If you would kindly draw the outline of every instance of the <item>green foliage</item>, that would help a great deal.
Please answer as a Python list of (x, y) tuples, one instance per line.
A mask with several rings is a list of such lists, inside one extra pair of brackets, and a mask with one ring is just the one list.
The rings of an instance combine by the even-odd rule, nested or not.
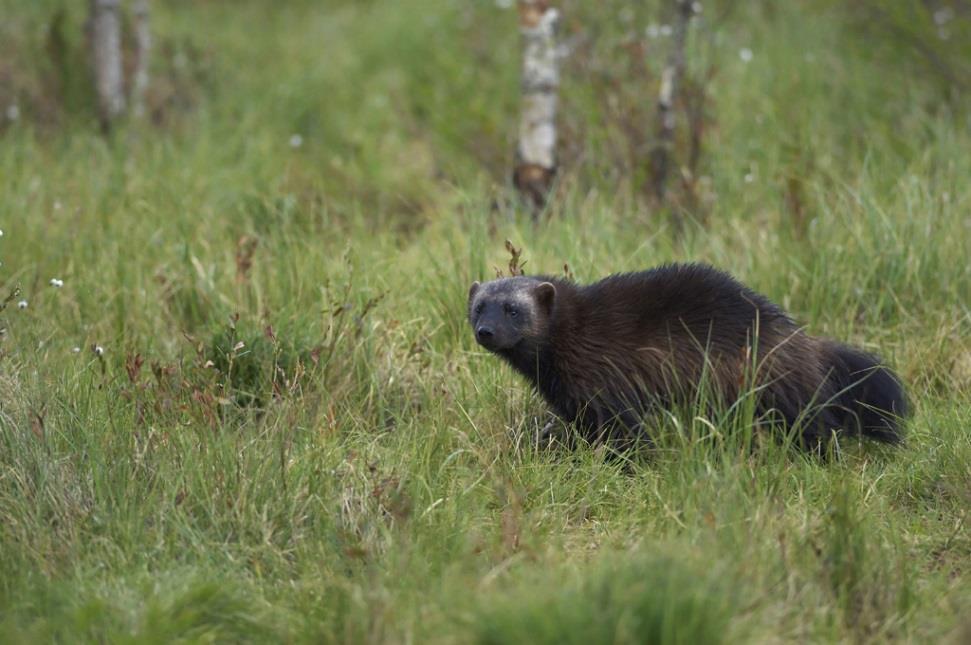
[(823, 520), (823, 543), (820, 549), (821, 572), (842, 612), (846, 629), (869, 638), (906, 613), (913, 605), (913, 573), (902, 558), (881, 544), (868, 542), (866, 536), (871, 533), (862, 523), (866, 521), (858, 511), (859, 499), (846, 489), (836, 491)]
[(630, 554), (623, 561), (600, 567), (579, 583), (549, 589), (549, 577), (535, 588), (517, 592), (487, 610), (477, 627), (479, 642), (495, 645), (527, 642), (593, 644), (606, 643), (709, 643), (714, 644), (729, 641), (730, 618), (737, 609), (724, 581), (711, 571), (695, 571), (673, 558), (656, 555)]
[(300, 349), (291, 341), (280, 341), (271, 327), (258, 331), (241, 330), (235, 322), (213, 333), (205, 352), (207, 363), (217, 372), (224, 389), (233, 395), (233, 404), (241, 406), (254, 405), (260, 407), (266, 403), (269, 395), (282, 393), (298, 375), (314, 362), (319, 355), (319, 349), (306, 347)]
[[(925, 2), (706, 3), (689, 43), (689, 81), (703, 104), (679, 105), (678, 163), (690, 151), (689, 122), (703, 125), (700, 157), (672, 190), (687, 226), (676, 236), (669, 215), (642, 199), (657, 84), (669, 41), (645, 30), (668, 19), (658, 3), (563, 1), (565, 59), (558, 192), (536, 226), (508, 187), (519, 92), (517, 16), (489, 1), (153, 2), (156, 43), (150, 116), (101, 137), (93, 118), (79, 3), (0, 1), (0, 299), (0, 587), (0, 633), (5, 641), (590, 642), (840, 641), (861, 642), (958, 640), (968, 630), (971, 500), (971, 268), (969, 262), (971, 147), (965, 79), (967, 13), (957, 2), (944, 40)], [(717, 263), (788, 308), (813, 333), (831, 335), (882, 354), (906, 382), (915, 409), (906, 444), (896, 451), (849, 444), (829, 463), (803, 455), (757, 431), (750, 398), (729, 409), (705, 401), (657, 419), (657, 449), (625, 462), (586, 445), (568, 453), (536, 449), (530, 437), (548, 421), (545, 407), (506, 366), (476, 347), (465, 322), (468, 284), (508, 265), (507, 238), (522, 250), (527, 271), (574, 274), (581, 281), (677, 259)], [(61, 50), (49, 50), (51, 33), (62, 33)]]

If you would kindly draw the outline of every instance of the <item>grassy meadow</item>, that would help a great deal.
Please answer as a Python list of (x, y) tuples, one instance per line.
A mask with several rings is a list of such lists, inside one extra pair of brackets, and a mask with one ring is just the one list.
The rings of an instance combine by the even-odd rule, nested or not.
[[(959, 1), (941, 26), (911, 0), (706, 3), (687, 46), (693, 96), (702, 96), (700, 150), (690, 195), (675, 176), (670, 206), (661, 209), (644, 195), (658, 81), (672, 39), (645, 30), (669, 19), (661, 3), (564, 0), (560, 168), (551, 205), (535, 225), (509, 182), (518, 113), (519, 44), (516, 10), (486, 0), (168, 1), (153, 3), (154, 55), (147, 116), (100, 133), (85, 60), (82, 2), (0, 0), (0, 300), (0, 565), (0, 641), (9, 642), (678, 643), (757, 642), (969, 642), (971, 631), (971, 115), (967, 4)], [(569, 453), (536, 449), (528, 438), (548, 420), (545, 406), (508, 367), (476, 346), (465, 321), (468, 285), (507, 266), (506, 239), (522, 250), (526, 272), (571, 273), (580, 282), (677, 259), (713, 262), (784, 306), (813, 333), (834, 336), (881, 354), (904, 380), (915, 409), (902, 447), (847, 446), (841, 459), (825, 463), (767, 442), (752, 451), (743, 429), (699, 413), (673, 419), (660, 448), (627, 464), (588, 446)], [(679, 111), (678, 159), (687, 155), (684, 112)]]

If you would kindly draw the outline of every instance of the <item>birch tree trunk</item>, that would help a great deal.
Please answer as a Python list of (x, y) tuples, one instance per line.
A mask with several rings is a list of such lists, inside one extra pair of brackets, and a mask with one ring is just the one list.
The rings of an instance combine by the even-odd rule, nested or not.
[(149, 83), (149, 60), (152, 42), (150, 27), (150, 13), (149, 0), (134, 0), (132, 7), (132, 16), (135, 46), (135, 62), (131, 94), (132, 108), (135, 117), (144, 117), (145, 109), (145, 96)]
[(685, 67), (685, 45), (689, 22), (694, 13), (693, 0), (676, 0), (676, 14), (672, 37), (672, 48), (662, 74), (658, 100), (658, 114), (657, 139), (651, 155), (651, 179), (653, 194), (658, 201), (664, 201), (674, 144), (676, 120), (674, 104)]
[(100, 120), (106, 130), (116, 118), (124, 112), (125, 108), (124, 80), (122, 62), (120, 0), (90, 0), (90, 19), (89, 23), (96, 92), (98, 97)]
[(520, 0), (518, 5), (523, 47), (523, 60), (521, 85), (522, 103), (515, 168), (513, 176), (514, 185), (533, 206), (535, 217), (544, 206), (556, 171), (556, 119), (559, 79), (556, 32), (559, 15), (557, 10), (550, 6), (549, 0)]

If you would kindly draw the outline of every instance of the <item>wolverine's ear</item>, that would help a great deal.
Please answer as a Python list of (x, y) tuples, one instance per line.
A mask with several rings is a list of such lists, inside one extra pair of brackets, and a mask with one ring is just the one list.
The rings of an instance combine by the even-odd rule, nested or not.
[(474, 281), (471, 286), (469, 292), (469, 301), (470, 303), (479, 289), (480, 285), (479, 281)]
[(549, 282), (543, 282), (536, 287), (534, 291), (535, 297), (541, 311), (548, 315), (552, 312), (556, 291), (555, 286)]

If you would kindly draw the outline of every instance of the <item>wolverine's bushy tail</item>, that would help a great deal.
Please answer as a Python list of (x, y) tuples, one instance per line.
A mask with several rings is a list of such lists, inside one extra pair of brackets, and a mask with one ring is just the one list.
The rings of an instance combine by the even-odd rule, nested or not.
[(831, 378), (834, 386), (834, 397), (830, 412), (836, 415), (840, 426), (852, 433), (860, 433), (865, 437), (886, 443), (900, 443), (903, 438), (901, 422), (908, 412), (908, 406), (902, 386), (895, 374), (876, 357), (861, 350), (836, 343), (831, 346), (832, 367)]

